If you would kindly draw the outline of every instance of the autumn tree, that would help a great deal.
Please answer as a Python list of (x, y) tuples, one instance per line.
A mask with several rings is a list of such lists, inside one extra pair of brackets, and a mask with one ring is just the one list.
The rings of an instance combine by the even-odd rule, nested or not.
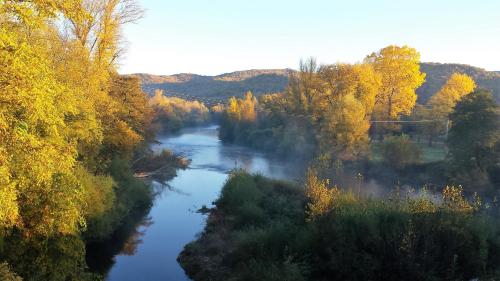
[(148, 103), (148, 95), (142, 91), (139, 79), (134, 77), (125, 77), (114, 75), (112, 78), (109, 94), (109, 98), (113, 103), (113, 108), (112, 120), (107, 120), (108, 124), (112, 124), (104, 139), (105, 144), (109, 144), (116, 150), (120, 150), (130, 153), (137, 144), (145, 139), (144, 137), (152, 134), (148, 130), (151, 124), (153, 116), (153, 112), (151, 107)]
[(428, 103), (436, 114), (444, 117), (450, 113), (457, 102), (465, 96), (473, 92), (476, 86), (474, 80), (469, 76), (465, 74), (454, 73), (451, 76), (439, 91), (435, 95), (431, 97)]
[(420, 68), (419, 64), (420, 58), (420, 54), (413, 48), (406, 46), (389, 46), (382, 49), (378, 52), (370, 55), (365, 59), (365, 62), (372, 64), (376, 72), (381, 75), (381, 86), (376, 98), (375, 109), (376, 117), (385, 120), (397, 120), (400, 115), (409, 115), (415, 104), (417, 97), (415, 90), (425, 82), (425, 74), (420, 72)]
[(319, 128), (318, 140), (320, 153), (327, 153), (339, 159), (343, 160), (355, 158), (362, 154), (366, 151), (368, 143), (368, 131), (370, 127), (369, 123), (375, 102), (375, 97), (380, 86), (380, 78), (374, 71), (371, 65), (363, 64), (352, 65), (344, 64), (339, 64), (335, 65), (322, 66), (317, 74), (322, 83), (322, 87), (313, 99), (313, 114), (317, 117), (316, 121)]
[(466, 95), (472, 92), (476, 86), (474, 80), (466, 74), (462, 74), (454, 73), (437, 93), (431, 97), (427, 104), (416, 107), (412, 114), (415, 120), (426, 120), (418, 127), (418, 131), (422, 134), (428, 137), (428, 143), (430, 147), (437, 136), (445, 134), (446, 126), (449, 126), (448, 119), (448, 115), (459, 100)]
[[(107, 59), (105, 68), (99, 66), (91, 44), (81, 44), (81, 37), (86, 37), (85, 32), (75, 28), (73, 36), (64, 32), (57, 23), (61, 20), (85, 21), (93, 16), (86, 10), (89, 6), (109, 4), (107, 14), (116, 16), (123, 15), (122, 6), (98, 1), (34, 1), (1, 1), (0, 6), (0, 77), (0, 178), (0, 227), (18, 227), (25, 235), (36, 235), (73, 234), (85, 228), (87, 217), (106, 211), (113, 199), (113, 181), (106, 175), (97, 175), (99, 165), (90, 161), (101, 150), (102, 142), (108, 135), (112, 126), (106, 121), (113, 120), (119, 112), (115, 106), (117, 97), (109, 94), (110, 78), (114, 73), (114, 59)], [(103, 36), (102, 29), (95, 29), (89, 33), (96, 38)], [(90, 204), (106, 206), (98, 209), (89, 208)], [(127, 123), (127, 129), (132, 129), (132, 125)]]
[(154, 120), (153, 119), (154, 127), (161, 132), (169, 132), (176, 131), (186, 126), (193, 126), (201, 124), (208, 120), (209, 109), (201, 102), (196, 100), (192, 101), (181, 99), (181, 98), (165, 96), (163, 90), (156, 90), (154, 96), (150, 98), (149, 103), (153, 110)]
[(333, 210), (338, 202), (338, 198), (340, 195), (340, 190), (336, 187), (330, 187), (329, 180), (325, 180), (318, 178), (316, 171), (312, 169), (308, 169), (306, 176), (305, 184), (306, 192), (306, 196), (309, 200), (306, 212), (308, 216), (308, 220), (313, 220), (319, 217), (324, 215)]
[[(79, 139), (68, 133), (71, 128), (67, 117), (72, 115), (75, 105), (70, 92), (65, 94), (65, 85), (59, 81), (52, 71), (52, 64), (49, 51), (40, 39), (30, 32), (31, 23), (36, 23), (36, 27), (42, 26), (45, 18), (39, 19), (40, 15), (46, 12), (45, 7), (31, 6), (11, 2), (0, 7), (2, 19), (16, 17), (21, 18), (25, 25), (5, 21), (1, 26), (0, 39), (0, 62), (2, 70), (0, 77), (0, 86), (2, 90), (0, 113), (0, 149), (3, 176), (1, 190), (5, 203), (1, 208), (7, 210), (7, 215), (3, 214), (1, 225), (8, 226), (15, 225), (45, 234), (53, 232), (71, 232), (76, 230), (83, 215), (82, 210), (78, 205), (78, 185), (69, 182), (67, 187), (61, 188), (60, 183), (70, 177), (77, 155), (75, 144)], [(57, 199), (69, 202), (62, 208), (53, 200)]]
[(222, 117), (220, 130), (219, 131), (219, 136), (221, 140), (231, 142), (236, 141), (237, 138), (245, 134), (254, 126), (257, 119), (257, 106), (258, 102), (251, 92), (247, 92), (242, 98), (231, 97), (228, 101), (225, 111)]
[(243, 99), (238, 100), (239, 106), (240, 109), (241, 107), (241, 115), (240, 117), (242, 122), (255, 122), (255, 121), (257, 117), (256, 109), (257, 103), (257, 99), (253, 96), (252, 92), (249, 91), (245, 94)]

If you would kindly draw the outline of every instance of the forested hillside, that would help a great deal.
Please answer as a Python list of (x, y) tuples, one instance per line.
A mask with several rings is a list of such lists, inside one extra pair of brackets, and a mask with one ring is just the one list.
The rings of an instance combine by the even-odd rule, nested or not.
[[(205, 76), (193, 74), (157, 75), (146, 74), (142, 73), (133, 75), (140, 78), (143, 83), (143, 87), (146, 92), (152, 95), (156, 89), (161, 89), (165, 91), (167, 95), (173, 94), (194, 97), (227, 98), (231, 96), (243, 97), (245, 92), (250, 91), (258, 96), (264, 93), (280, 92), (284, 90), (287, 84), (290, 73), (296, 72), (291, 69), (271, 69), (253, 70), (240, 71), (213, 76)], [(477, 82), (478, 86), (492, 91), (495, 98), (499, 103), (500, 99), (500, 72), (496, 71), (487, 71), (477, 67), (461, 64), (421, 63), (421, 71), (427, 74), (426, 81), (417, 91), (419, 103), (424, 103), (443, 86), (447, 79), (454, 73), (463, 73), (469, 75)]]
[(171, 94), (175, 94), (179, 96), (206, 97), (228, 98), (235, 95), (242, 96), (245, 92), (249, 90), (258, 95), (265, 93), (282, 91), (287, 86), (289, 74), (294, 70), (286, 69), (278, 69), (274, 70), (252, 70), (240, 71), (214, 76), (205, 76), (193, 74), (178, 74), (167, 76), (161, 76), (146, 74), (133, 74), (142, 80), (143, 84), (143, 89), (148, 93), (152, 95), (156, 89), (160, 89), (166, 92), (167, 95)]
[(426, 81), (417, 91), (419, 97), (418, 102), (424, 103), (443, 86), (447, 79), (454, 73), (462, 73), (471, 76), (476, 82), (479, 87), (492, 91), (496, 101), (500, 103), (500, 72), (496, 71), (487, 71), (481, 68), (463, 64), (451, 64), (429, 63), (420, 63), (421, 71), (427, 74)]

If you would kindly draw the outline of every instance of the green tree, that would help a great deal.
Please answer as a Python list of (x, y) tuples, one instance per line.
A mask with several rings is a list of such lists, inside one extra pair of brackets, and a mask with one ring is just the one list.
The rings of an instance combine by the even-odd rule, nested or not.
[(484, 174), (497, 165), (500, 158), (498, 149), (500, 138), (500, 108), (493, 98), (491, 92), (484, 90), (478, 90), (462, 98), (456, 105), (453, 111), (450, 115), (450, 119), (452, 123), (447, 144), (449, 148), (449, 160), (457, 172), (463, 173), (467, 174), (477, 172)]
[(408, 135), (404, 135), (400, 136), (390, 136), (385, 138), (381, 148), (382, 156), (383, 159), (386, 164), (395, 168), (399, 169), (403, 168), (409, 164), (416, 163), (419, 161), (421, 152), (419, 148), (411, 142), (411, 140)]

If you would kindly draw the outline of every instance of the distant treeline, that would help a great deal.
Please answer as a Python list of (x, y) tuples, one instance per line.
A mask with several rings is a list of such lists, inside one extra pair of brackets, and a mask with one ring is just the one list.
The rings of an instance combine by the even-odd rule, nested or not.
[[(141, 79), (145, 91), (152, 95), (156, 89), (161, 89), (167, 92), (173, 92), (192, 97), (205, 98), (227, 98), (231, 96), (242, 97), (247, 91), (251, 91), (258, 97), (264, 94), (272, 92), (280, 92), (284, 91), (288, 83), (290, 76), (295, 74), (296, 70), (288, 69), (253, 70), (241, 71), (214, 76), (204, 76), (193, 74), (179, 74), (167, 76), (163, 76), (146, 74), (133, 74)], [(500, 103), (500, 72), (487, 71), (477, 67), (460, 64), (452, 64), (430, 63), (420, 62), (420, 68), (422, 72), (426, 74), (426, 80), (424, 84), (417, 89), (418, 99), (418, 103), (426, 103), (430, 97), (436, 93), (454, 73), (461, 73), (466, 74), (474, 79), (479, 87), (492, 91), (495, 100)]]
[(166, 97), (161, 90), (157, 90), (152, 98), (151, 97), (149, 102), (153, 109), (155, 118), (154, 116), (153, 126), (161, 133), (174, 132), (184, 127), (191, 126), (195, 126), (207, 123), (210, 119), (209, 109), (202, 103), (198, 101), (190, 101), (175, 97)]

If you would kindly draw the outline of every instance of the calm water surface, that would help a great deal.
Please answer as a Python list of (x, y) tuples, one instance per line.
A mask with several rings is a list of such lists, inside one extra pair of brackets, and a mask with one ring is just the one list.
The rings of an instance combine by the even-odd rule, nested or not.
[(211, 207), (214, 200), (218, 198), (219, 192), (227, 177), (229, 171), (235, 168), (243, 168), (251, 172), (256, 172), (276, 178), (293, 180), (299, 178), (302, 170), (292, 161), (284, 162), (269, 158), (262, 154), (242, 147), (222, 144), (218, 139), (216, 125), (207, 127), (184, 129), (180, 134), (159, 139), (161, 143), (153, 148), (158, 149), (167, 148), (192, 160), (190, 167), (186, 170), (178, 172), (178, 176), (168, 182), (168, 186), (161, 186), (157, 183), (153, 183), (155, 188), (160, 191), (148, 216), (131, 239), (134, 245), (131, 250), (126, 248), (115, 258), (115, 263), (108, 274), (107, 281), (136, 281), (140, 280), (157, 281), (179, 281), (190, 280), (176, 261), (177, 257), (184, 245), (195, 239), (196, 234), (202, 231), (206, 216), (195, 212), (204, 205)]

